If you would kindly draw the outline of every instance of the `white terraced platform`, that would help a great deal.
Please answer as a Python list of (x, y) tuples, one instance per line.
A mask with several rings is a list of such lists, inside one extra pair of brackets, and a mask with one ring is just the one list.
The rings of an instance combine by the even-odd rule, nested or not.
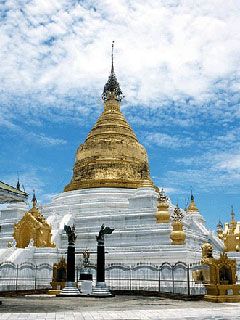
[[(66, 252), (67, 244), (67, 237), (64, 231), (64, 224), (70, 225), (75, 224), (77, 237), (76, 244), (76, 251), (81, 252), (87, 248), (91, 251), (96, 251), (96, 236), (102, 224), (115, 229), (111, 235), (105, 237), (106, 257), (106, 263), (112, 263), (133, 264), (150, 262), (156, 264), (165, 262), (174, 263), (178, 261), (189, 263), (199, 261), (201, 257), (201, 247), (202, 243), (210, 240), (213, 244), (215, 250), (220, 251), (223, 246), (222, 242), (206, 228), (204, 219), (200, 213), (188, 214), (184, 211), (184, 217), (183, 221), (186, 234), (186, 245), (171, 245), (170, 235), (171, 229), (171, 223), (157, 223), (155, 216), (157, 208), (157, 194), (152, 187), (135, 189), (113, 188), (102, 188), (84, 189), (61, 193), (52, 199), (51, 203), (42, 207), (42, 214), (46, 217), (52, 228), (53, 241), (57, 248), (28, 248), (24, 254), (26, 260), (35, 263), (53, 263)], [(12, 253), (17, 249), (12, 248), (6, 249), (8, 241), (13, 241), (12, 237), (14, 224), (19, 220), (28, 208), (23, 204), (15, 204), (2, 211), (1, 218), (2, 231), (0, 235), (0, 243), (2, 248), (0, 252), (0, 262), (7, 260), (17, 263), (22, 260), (23, 255)], [(96, 257), (93, 253), (89, 259), (95, 262)], [(174, 209), (170, 202), (170, 212)]]

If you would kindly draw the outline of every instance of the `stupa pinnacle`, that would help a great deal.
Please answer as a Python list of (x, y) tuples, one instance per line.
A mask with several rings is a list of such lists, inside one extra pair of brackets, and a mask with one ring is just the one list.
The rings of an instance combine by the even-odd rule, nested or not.
[(85, 188), (108, 187), (133, 188), (137, 188), (145, 186), (153, 186), (149, 173), (148, 157), (144, 147), (138, 141), (136, 136), (120, 110), (120, 105), (123, 95), (118, 82), (114, 71), (113, 58), (113, 42), (112, 47), (112, 63), (111, 72), (108, 80), (104, 87), (102, 97), (104, 104), (104, 110), (88, 135), (84, 143), (80, 145), (76, 153), (75, 163), (73, 171), (73, 177), (70, 183), (65, 187), (64, 191), (68, 191)]
[(112, 43), (112, 63), (111, 72), (108, 80), (104, 87), (104, 90), (102, 94), (102, 100), (106, 102), (110, 97), (111, 99), (111, 95), (114, 94), (115, 98), (117, 101), (121, 101), (123, 98), (124, 97), (121, 90), (114, 71), (113, 53), (114, 45), (114, 40)]

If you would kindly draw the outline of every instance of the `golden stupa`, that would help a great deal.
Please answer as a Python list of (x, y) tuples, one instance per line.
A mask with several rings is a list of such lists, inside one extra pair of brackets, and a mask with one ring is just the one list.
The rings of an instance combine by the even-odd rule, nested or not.
[(231, 220), (229, 223), (225, 223), (225, 224), (224, 228), (223, 225), (220, 220), (217, 226), (217, 232), (218, 236), (224, 243), (224, 250), (227, 252), (239, 252), (240, 250), (240, 222), (235, 220), (235, 214), (232, 206), (231, 215)]
[(51, 227), (43, 216), (39, 211), (37, 207), (36, 208), (37, 200), (34, 192), (32, 201), (34, 206), (27, 212), (25, 214), (19, 222), (14, 225), (14, 231), (13, 236), (16, 242), (16, 247), (20, 248), (24, 248), (29, 246), (32, 241), (32, 245), (36, 247), (55, 247), (55, 244), (51, 240), (52, 235), (51, 232)]
[(73, 171), (73, 177), (70, 183), (65, 187), (64, 191), (70, 191), (85, 188), (110, 187), (129, 188), (137, 188), (145, 186), (153, 186), (149, 173), (148, 157), (145, 148), (139, 143), (135, 134), (127, 122), (120, 109), (120, 103), (123, 97), (119, 84), (115, 75), (113, 63), (113, 53), (112, 55), (112, 66), (110, 75), (108, 80), (104, 87), (102, 98), (104, 102), (104, 110), (88, 135), (84, 143), (80, 145), (76, 153), (75, 163)]
[(187, 212), (190, 213), (195, 213), (199, 212), (199, 211), (195, 203), (194, 197), (191, 191), (191, 201), (187, 209)]

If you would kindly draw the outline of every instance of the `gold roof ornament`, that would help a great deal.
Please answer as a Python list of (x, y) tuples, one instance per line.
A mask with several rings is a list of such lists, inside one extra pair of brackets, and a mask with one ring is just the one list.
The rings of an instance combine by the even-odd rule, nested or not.
[(157, 223), (169, 223), (170, 221), (170, 215), (169, 208), (168, 199), (163, 189), (162, 187), (162, 189), (159, 193), (157, 208), (157, 211), (155, 216), (157, 221)]
[(170, 237), (172, 241), (171, 245), (181, 245), (185, 244), (186, 235), (184, 231), (183, 230), (183, 223), (182, 225), (183, 214), (179, 207), (178, 208), (178, 204), (177, 204), (174, 210), (172, 217), (172, 228), (173, 228), (170, 234)]
[(192, 190), (191, 192), (191, 201), (187, 209), (187, 212), (190, 213), (194, 213), (199, 212), (198, 208), (196, 206), (193, 194), (192, 195)]
[(213, 258), (213, 247), (211, 243), (207, 242), (206, 242), (202, 244), (202, 262), (204, 261), (205, 263), (206, 259), (210, 259)]
[(177, 203), (173, 213), (172, 218), (173, 221), (180, 222), (182, 221), (184, 215), (183, 214), (181, 210), (178, 205)]
[(16, 241), (16, 247), (20, 248), (24, 248), (30, 245), (37, 247), (55, 247), (55, 244), (51, 242), (51, 228), (44, 217), (38, 210), (36, 206), (37, 202), (36, 196), (34, 191), (32, 201), (33, 205), (31, 209), (27, 212), (25, 214), (19, 222), (14, 225), (14, 232), (13, 236)]
[(238, 252), (240, 249), (240, 222), (235, 221), (235, 214), (233, 208), (233, 206), (231, 206), (231, 220), (229, 223), (225, 223), (224, 228), (223, 225), (218, 224), (217, 227), (217, 233), (219, 238), (223, 240), (224, 244), (224, 250), (227, 252)]
[(111, 72), (108, 80), (104, 87), (102, 97), (104, 104), (104, 110), (88, 135), (84, 143), (80, 145), (76, 153), (75, 163), (73, 171), (73, 176), (71, 182), (65, 187), (64, 191), (70, 191), (85, 188), (112, 187), (128, 188), (153, 187), (152, 181), (150, 177), (148, 159), (145, 148), (139, 143), (135, 134), (126, 120), (120, 109), (120, 105), (123, 95), (115, 74), (113, 62), (113, 42), (112, 47), (112, 63)]

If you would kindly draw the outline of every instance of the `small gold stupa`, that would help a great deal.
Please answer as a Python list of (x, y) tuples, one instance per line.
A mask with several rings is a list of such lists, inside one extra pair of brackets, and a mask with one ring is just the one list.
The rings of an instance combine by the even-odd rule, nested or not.
[(16, 247), (21, 248), (28, 247), (32, 241), (32, 246), (39, 247), (55, 247), (55, 244), (51, 240), (52, 235), (51, 232), (51, 227), (43, 216), (36, 207), (37, 201), (36, 197), (34, 192), (32, 201), (34, 206), (27, 212), (25, 214), (19, 222), (14, 225), (14, 232), (13, 236), (16, 242)]
[(223, 224), (219, 221), (218, 225), (217, 226), (217, 232), (218, 236), (224, 243), (224, 250), (227, 252), (239, 252), (240, 250), (240, 222), (235, 220), (235, 214), (232, 206), (231, 213), (231, 220), (229, 223), (225, 223), (225, 225), (223, 229)]
[(165, 194), (164, 190), (162, 189), (159, 193), (157, 208), (156, 217), (157, 223), (169, 223), (170, 221), (170, 216), (168, 200), (167, 196)]
[(118, 82), (114, 71), (113, 58), (113, 44), (112, 47), (112, 66), (110, 75), (108, 80), (104, 87), (102, 98), (104, 102), (104, 110), (88, 135), (84, 143), (80, 145), (76, 153), (75, 163), (73, 171), (73, 176), (71, 182), (65, 187), (64, 191), (70, 191), (85, 188), (110, 187), (131, 188), (137, 188), (145, 186), (153, 186), (149, 173), (148, 157), (145, 149), (138, 141), (136, 136), (120, 110), (120, 105), (123, 95)]
[(187, 212), (190, 213), (198, 213), (199, 211), (197, 207), (196, 206), (193, 194), (192, 193), (191, 191), (191, 201), (187, 209)]
[(172, 230), (170, 234), (170, 238), (172, 241), (171, 245), (181, 245), (185, 244), (186, 236), (186, 234), (183, 228), (182, 218), (183, 220), (183, 214), (177, 204), (174, 210), (172, 217)]

